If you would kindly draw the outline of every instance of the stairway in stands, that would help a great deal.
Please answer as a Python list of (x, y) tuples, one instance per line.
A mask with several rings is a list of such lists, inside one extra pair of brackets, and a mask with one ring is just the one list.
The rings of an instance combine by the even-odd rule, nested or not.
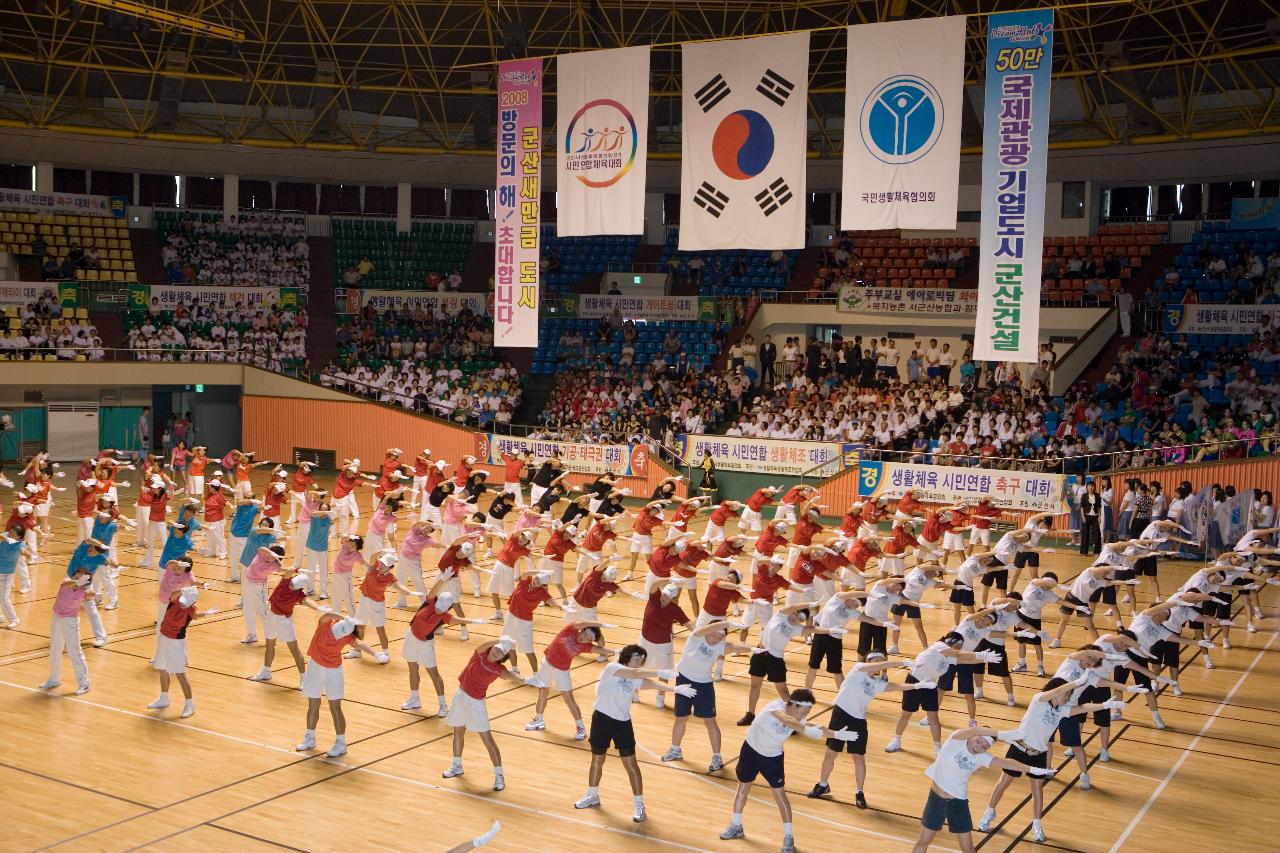
[(157, 231), (152, 228), (131, 228), (129, 232), (139, 282), (152, 285), (164, 284), (167, 280), (162, 253), (163, 243)]
[(331, 240), (323, 237), (307, 237), (310, 250), (310, 266), (311, 274), (307, 306), (310, 323), (307, 336), (307, 356), (312, 371), (319, 371), (334, 359), (337, 351), (336, 340), (336, 305), (335, 298), (336, 280)]

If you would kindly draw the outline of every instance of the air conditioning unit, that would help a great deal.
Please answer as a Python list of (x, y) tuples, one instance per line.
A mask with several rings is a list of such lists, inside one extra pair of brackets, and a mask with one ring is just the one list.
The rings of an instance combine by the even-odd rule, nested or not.
[(54, 461), (79, 461), (94, 455), (99, 451), (99, 404), (87, 403), (47, 403), (46, 411), (47, 450)]

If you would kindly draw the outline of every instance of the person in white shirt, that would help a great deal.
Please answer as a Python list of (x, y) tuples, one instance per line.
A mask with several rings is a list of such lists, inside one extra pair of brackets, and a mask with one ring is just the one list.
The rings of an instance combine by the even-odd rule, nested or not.
[(868, 736), (866, 712), (871, 701), (877, 696), (888, 691), (904, 692), (935, 689), (936, 683), (929, 681), (899, 684), (889, 681), (888, 670), (901, 665), (888, 661), (884, 653), (876, 651), (869, 654), (867, 663), (857, 664), (841, 684), (834, 702), (830, 728), (857, 732), (857, 740), (829, 738), (823, 760), (819, 780), (809, 794), (808, 798), (821, 798), (830, 795), (829, 782), (838, 754), (847, 750), (854, 763), (856, 785), (855, 804), (859, 809), (867, 809), (864, 791), (866, 772), (865, 756)]
[(1042, 578), (1031, 578), (1021, 594), (1022, 598), (1018, 611), (1019, 620), (1030, 630), (1017, 631), (1019, 657), (1010, 672), (1027, 672), (1026, 655), (1026, 646), (1031, 645), (1035, 650), (1037, 661), (1037, 676), (1045, 677), (1043, 646), (1043, 642), (1049, 635), (1042, 631), (1042, 613), (1045, 606), (1061, 600), (1058, 594), (1058, 576), (1052, 572), (1046, 572)]
[(860, 734), (851, 730), (836, 730), (834, 726), (822, 727), (806, 723), (805, 719), (812, 710), (815, 700), (812, 691), (800, 688), (787, 698), (771, 701), (752, 724), (741, 747), (735, 773), (738, 782), (730, 825), (718, 836), (723, 840), (745, 839), (742, 816), (756, 778), (762, 776), (769, 785), (783, 822), (782, 853), (794, 853), (795, 847), (791, 808), (785, 789), (784, 744), (793, 733), (800, 733), (813, 740), (827, 739), (856, 742)]
[(984, 727), (973, 727), (953, 732), (924, 773), (932, 782), (921, 820), (922, 830), (912, 853), (925, 853), (938, 832), (947, 826), (963, 851), (973, 851), (972, 833), (973, 827), (968, 798), (969, 777), (976, 771), (988, 766), (1022, 772), (1039, 777), (1053, 777), (1055, 770), (1033, 767), (1010, 759), (992, 756), (989, 752), (999, 734), (996, 730)]
[(693, 699), (698, 691), (687, 685), (672, 686), (656, 679), (665, 677), (661, 671), (643, 668), (647, 658), (644, 648), (636, 643), (621, 648), (617, 662), (606, 664), (600, 675), (588, 739), (592, 751), (587, 792), (575, 805), (576, 810), (601, 806), (599, 787), (605, 759), (610, 746), (616, 747), (630, 780), (634, 801), (633, 822), (640, 823), (646, 819), (643, 797), (643, 783), (639, 765), (635, 757), (636, 742), (631, 717), (631, 705), (638, 691), (645, 688)]
[(933, 736), (935, 753), (941, 748), (941, 730), (938, 714), (940, 703), (940, 691), (937, 685), (942, 678), (952, 672), (954, 667), (992, 661), (997, 658), (994, 653), (980, 653), (964, 650), (965, 638), (963, 634), (953, 630), (924, 650), (914, 660), (906, 662), (911, 671), (906, 680), (907, 685), (932, 684), (930, 688), (915, 689), (904, 694), (901, 701), (901, 711), (893, 737), (884, 749), (889, 753), (901, 751), (901, 739), (912, 716), (917, 710), (923, 710)]
[(737, 723), (738, 726), (749, 726), (755, 719), (755, 712), (763, 682), (767, 678), (774, 686), (780, 698), (785, 700), (790, 696), (786, 682), (787, 670), (784, 656), (786, 647), (793, 638), (824, 634), (840, 638), (845, 632), (842, 627), (824, 628), (806, 626), (812, 611), (812, 605), (802, 603), (778, 608), (762, 629), (758, 652), (753, 651), (749, 667), (750, 683), (747, 711)]
[(680, 658), (673, 672), (677, 686), (687, 685), (696, 690), (696, 696), (688, 697), (677, 694), (675, 701), (675, 717), (673, 725), (671, 746), (660, 759), (665, 762), (683, 760), (681, 745), (690, 714), (702, 720), (706, 726), (712, 751), (712, 758), (707, 773), (714, 773), (724, 768), (721, 752), (721, 732), (717, 723), (713, 668), (726, 654), (753, 654), (752, 646), (727, 642), (727, 623), (720, 621), (705, 625), (694, 630), (685, 641)]

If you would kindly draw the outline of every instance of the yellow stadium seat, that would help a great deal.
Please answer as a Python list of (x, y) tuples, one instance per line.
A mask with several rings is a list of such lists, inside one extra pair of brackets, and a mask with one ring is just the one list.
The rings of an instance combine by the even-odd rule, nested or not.
[(86, 320), (90, 317), (89, 316), (87, 308), (80, 307), (75, 309), (75, 319)]
[(66, 307), (61, 309), (61, 317), (64, 319), (74, 319), (74, 309)]
[(128, 271), (125, 276), (125, 280), (130, 283), (137, 283), (138, 281), (137, 273), (134, 271)]

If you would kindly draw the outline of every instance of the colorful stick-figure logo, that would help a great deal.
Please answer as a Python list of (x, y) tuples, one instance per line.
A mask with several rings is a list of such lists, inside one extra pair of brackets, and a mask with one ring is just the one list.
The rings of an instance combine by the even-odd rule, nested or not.
[(638, 130), (631, 112), (615, 99), (598, 99), (587, 103), (577, 111), (565, 131), (563, 155), (565, 166), (583, 185), (593, 188), (605, 188), (618, 182), (632, 168), (638, 148)]

